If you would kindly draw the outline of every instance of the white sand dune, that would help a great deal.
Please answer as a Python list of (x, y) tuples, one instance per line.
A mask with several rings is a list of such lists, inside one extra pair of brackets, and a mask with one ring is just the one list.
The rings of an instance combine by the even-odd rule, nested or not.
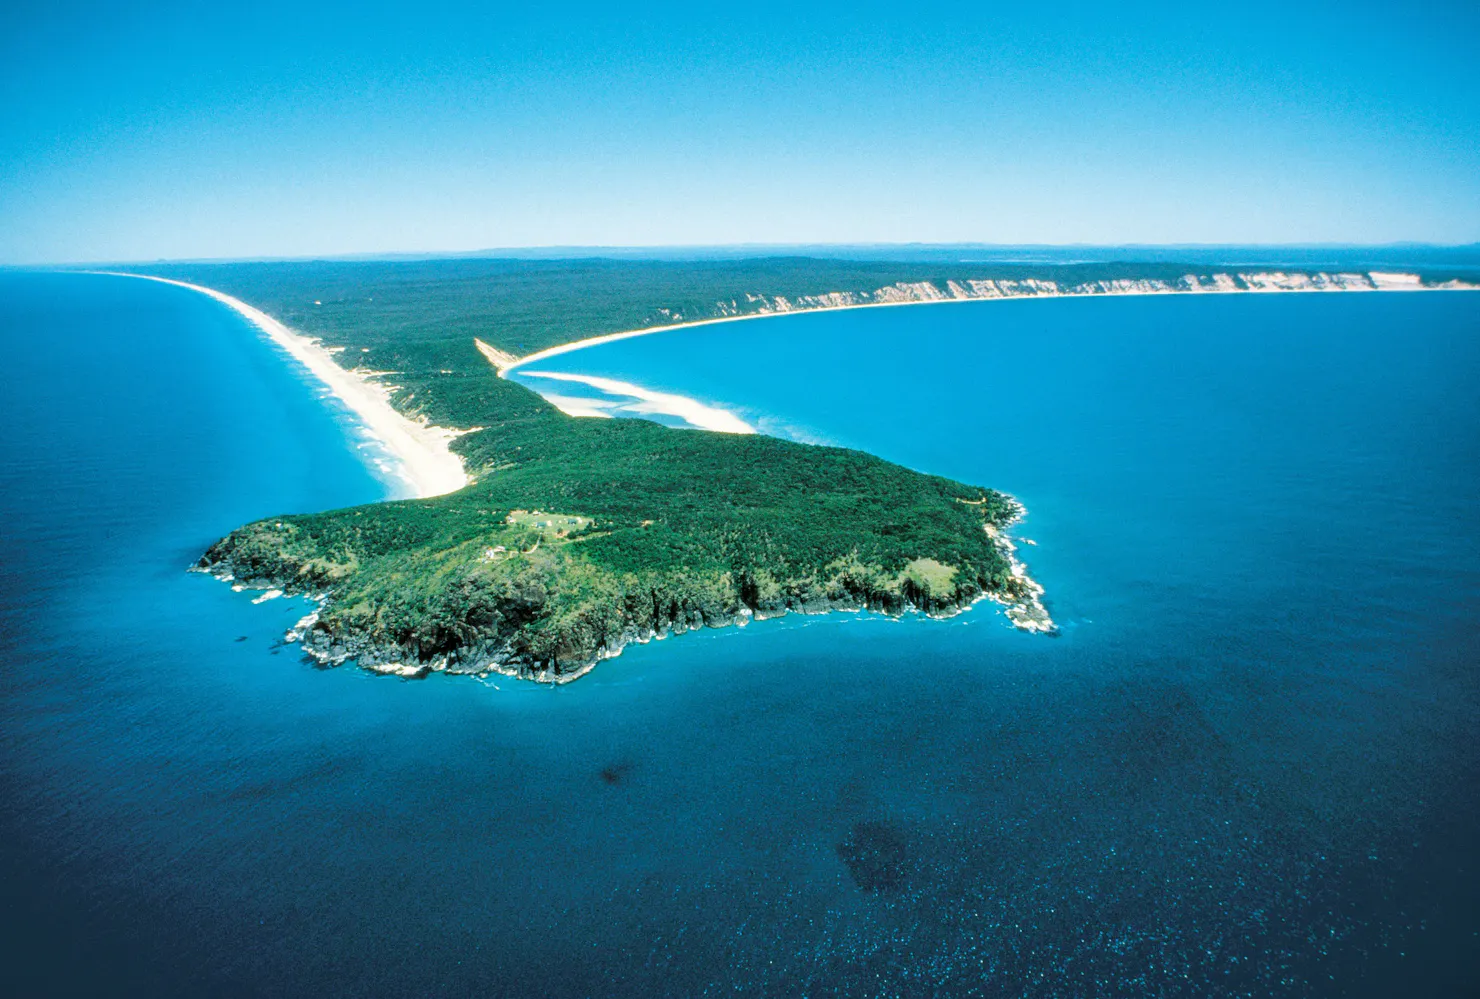
[(542, 378), (588, 385), (610, 395), (634, 400), (573, 399), (565, 396), (545, 396), (548, 400), (568, 414), (578, 416), (611, 416), (615, 410), (638, 415), (669, 415), (678, 417), (693, 427), (729, 433), (754, 434), (755, 428), (726, 410), (706, 405), (685, 396), (654, 391), (641, 386), (609, 378), (561, 372), (521, 370), (522, 377)]
[(171, 284), (205, 294), (236, 311), (287, 352), (321, 382), (358, 418), (365, 428), (396, 460), (391, 472), (407, 483), (415, 497), (429, 497), (449, 493), (464, 487), (469, 481), (460, 458), (448, 448), (459, 432), (408, 419), (390, 404), (388, 389), (365, 376), (345, 369), (334, 360), (334, 355), (315, 340), (294, 331), (254, 307), (214, 289), (162, 277), (116, 272), (98, 272)]
[[(602, 344), (678, 330), (809, 313), (1035, 298), (1166, 295), (1220, 293), (1422, 291), (1480, 290), (1480, 286), (1457, 280), (1425, 286), (1418, 274), (1387, 272), (1356, 273), (1254, 272), (1232, 271), (1211, 275), (1210, 281), (1201, 281), (1191, 274), (1176, 283), (1155, 279), (1120, 279), (1064, 288), (1052, 281), (1026, 279), (1019, 281), (968, 280), (965, 285), (949, 280), (945, 292), (930, 282), (902, 283), (875, 290), (873, 300), (865, 301), (850, 293), (832, 292), (790, 300), (777, 296), (766, 307), (757, 311), (599, 335), (554, 346), (518, 358), (476, 340), (482, 352), (504, 378), (530, 364)], [(1233, 277), (1242, 278), (1248, 287), (1240, 288)]]

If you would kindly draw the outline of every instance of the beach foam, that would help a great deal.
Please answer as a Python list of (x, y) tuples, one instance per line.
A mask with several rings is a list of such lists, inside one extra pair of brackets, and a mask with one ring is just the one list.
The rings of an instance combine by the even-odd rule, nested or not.
[(334, 352), (313, 339), (293, 330), (254, 307), (214, 289), (164, 277), (118, 272), (99, 272), (171, 284), (205, 294), (236, 311), (287, 352), (321, 382), (357, 417), (368, 434), (380, 443), (395, 460), (390, 472), (408, 485), (413, 495), (421, 498), (451, 493), (464, 487), (469, 480), (459, 457), (448, 447), (460, 432), (414, 421), (397, 411), (389, 401), (389, 390), (366, 375), (347, 370), (335, 360)]

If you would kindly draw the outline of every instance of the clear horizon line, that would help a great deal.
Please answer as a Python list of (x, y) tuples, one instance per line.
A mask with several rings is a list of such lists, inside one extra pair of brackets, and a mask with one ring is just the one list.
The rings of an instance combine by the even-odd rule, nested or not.
[[(206, 265), (250, 263), (379, 262), (449, 259), (601, 259), (610, 255), (665, 253), (671, 254), (801, 250), (897, 250), (923, 251), (936, 250), (1040, 251), (1051, 250), (1184, 250), (1202, 252), (1221, 250), (1388, 251), (1395, 250), (1480, 251), (1480, 240), (1458, 243), (1402, 240), (1372, 243), (1323, 241), (1255, 243), (1239, 242), (1115, 242), (1023, 243), (891, 241), (837, 242), (778, 242), (611, 244), (544, 244), (468, 249), (355, 251), (321, 254), (236, 256), (60, 261), (0, 264), (0, 270), (34, 270), (110, 266)], [(764, 256), (812, 256), (816, 254), (765, 252)]]

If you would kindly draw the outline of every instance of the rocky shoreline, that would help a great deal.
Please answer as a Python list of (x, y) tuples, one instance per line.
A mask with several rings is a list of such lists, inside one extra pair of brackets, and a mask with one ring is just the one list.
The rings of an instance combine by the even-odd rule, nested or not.
[(619, 656), (628, 645), (661, 640), (703, 628), (743, 627), (752, 622), (798, 613), (807, 615), (867, 611), (897, 618), (912, 614), (940, 620), (960, 615), (986, 599), (1002, 606), (1004, 616), (1015, 628), (1032, 633), (1054, 635), (1058, 630), (1043, 603), (1044, 587), (1030, 576), (1005, 528), (1021, 523), (1027, 510), (1014, 498), (1015, 514), (1001, 527), (985, 524), (984, 529), (1011, 566), (1013, 592), (977, 592), (964, 599), (915, 601), (910, 599), (861, 601), (845, 597), (785, 601), (771, 607), (754, 607), (742, 602), (734, 613), (703, 613), (696, 609), (662, 621), (660, 628), (629, 626), (587, 658), (575, 663), (542, 664), (517, 655), (510, 641), (487, 639), (420, 662), (401, 645), (381, 643), (359, 635), (334, 635), (319, 626), (321, 613), (335, 599), (332, 591), (297, 590), (288, 579), (239, 578), (229, 562), (214, 562), (208, 552), (192, 569), (231, 585), (235, 591), (264, 590), (254, 603), (282, 596), (307, 596), (318, 605), (284, 634), (284, 642), (299, 644), (305, 655), (327, 669), (350, 663), (376, 674), (419, 680), (435, 672), (482, 677), (496, 675), (558, 685), (578, 680), (602, 661)]
[(1014, 498), (1009, 499), (1016, 509), (1015, 515), (1000, 529), (988, 524), (983, 526), (998, 548), (1009, 561), (1014, 578), (1021, 581), (1022, 592), (1015, 601), (998, 600), (1005, 606), (1004, 613), (1012, 624), (1021, 630), (1044, 634), (1058, 634), (1058, 629), (1042, 602), (1044, 587), (1027, 574), (1027, 565), (1017, 556), (1017, 546), (1005, 530), (1022, 522), (1027, 516), (1026, 508)]

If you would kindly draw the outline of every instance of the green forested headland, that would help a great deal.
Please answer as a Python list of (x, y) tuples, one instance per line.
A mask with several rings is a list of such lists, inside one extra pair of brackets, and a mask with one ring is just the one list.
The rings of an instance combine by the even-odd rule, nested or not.
[(1051, 628), (1032, 581), (1017, 575), (998, 537), (1018, 511), (1003, 493), (909, 470), (864, 453), (754, 436), (671, 429), (647, 421), (572, 419), (518, 384), (502, 379), (474, 347), (475, 336), (515, 356), (605, 333), (768, 310), (835, 292), (872, 299), (880, 289), (929, 282), (929, 290), (968, 280), (1029, 281), (1047, 276), (1061, 287), (1120, 281), (1176, 282), (1191, 271), (1179, 264), (953, 265), (778, 258), (679, 262), (466, 260), (178, 265), (147, 270), (225, 291), (343, 352), (346, 364), (390, 373), (394, 403), (402, 412), (470, 432), (453, 444), (476, 481), (451, 496), (274, 517), (240, 528), (211, 548), (201, 566), (246, 583), (325, 595), (325, 606), (302, 640), (320, 659), (475, 672), (498, 669), (546, 680), (569, 677), (633, 639), (759, 615), (847, 606), (946, 613), (987, 594), (1015, 606), (1015, 622)]

